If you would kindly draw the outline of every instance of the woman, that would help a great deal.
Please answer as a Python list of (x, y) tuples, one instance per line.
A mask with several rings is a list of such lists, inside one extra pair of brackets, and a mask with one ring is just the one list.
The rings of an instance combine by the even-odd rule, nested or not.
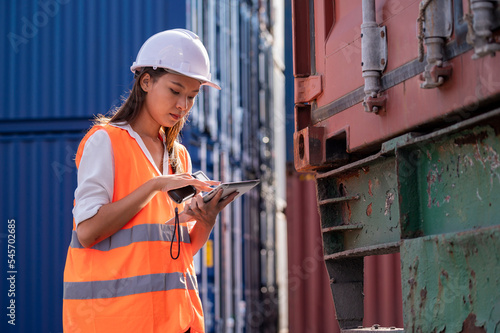
[[(202, 84), (221, 89), (210, 80), (210, 68), (208, 55), (198, 36), (182, 28), (157, 33), (144, 43), (131, 69), (136, 78), (130, 95), (111, 119), (101, 118), (82, 140), (77, 152), (78, 186), (75, 192), (74, 228), (64, 274), (63, 322), (65, 332), (204, 332), (203, 314), (193, 264), (193, 255), (205, 244), (214, 225), (217, 214), (235, 197), (235, 193), (221, 201), (221, 192), (206, 204), (199, 194), (187, 204), (175, 204), (166, 192), (192, 184), (198, 191), (210, 191), (218, 182), (196, 180), (191, 175), (191, 164), (188, 151), (176, 140)], [(164, 222), (173, 219), (175, 208), (182, 212), (182, 222), (178, 228)]]

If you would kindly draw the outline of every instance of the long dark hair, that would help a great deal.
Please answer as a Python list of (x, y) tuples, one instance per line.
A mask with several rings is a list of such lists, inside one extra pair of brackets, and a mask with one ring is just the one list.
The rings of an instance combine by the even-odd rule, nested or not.
[[(143, 106), (147, 94), (140, 85), (140, 80), (145, 74), (149, 74), (153, 82), (155, 82), (162, 76), (169, 73), (160, 67), (156, 70), (150, 67), (145, 67), (140, 72), (135, 74), (135, 81), (131, 90), (130, 93), (121, 106), (116, 108), (114, 112), (111, 116), (98, 115), (95, 119), (94, 125), (104, 125), (110, 123), (126, 122), (130, 124), (136, 119)], [(161, 126), (160, 131), (165, 132), (167, 150), (169, 154), (169, 159), (174, 172), (185, 172), (178, 158), (178, 153), (176, 147), (179, 143), (178, 137), (187, 119), (187, 115), (182, 118), (172, 127), (167, 127)]]

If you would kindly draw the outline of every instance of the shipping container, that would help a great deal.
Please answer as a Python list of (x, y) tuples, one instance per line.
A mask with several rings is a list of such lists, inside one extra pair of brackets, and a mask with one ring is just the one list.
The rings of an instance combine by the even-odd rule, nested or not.
[[(62, 332), (62, 285), (63, 273), (72, 227), (73, 194), (76, 187), (76, 170), (74, 158), (78, 144), (97, 114), (105, 114), (120, 104), (130, 88), (133, 78), (129, 68), (144, 40), (154, 33), (165, 29), (186, 26), (185, 2), (129, 1), (69, 1), (57, 0), (25, 1), (3, 1), (0, 5), (0, 33), (3, 37), (0, 67), (5, 80), (0, 91), (0, 123), (1, 193), (0, 208), (2, 222), (0, 230), (1, 275), (0, 296), (2, 310), (1, 332)], [(13, 301), (16, 309), (7, 309)]]
[[(294, 161), (296, 170), (314, 172), (325, 261), (339, 325), (343, 332), (357, 332), (359, 326), (372, 326), (363, 319), (372, 314), (362, 292), (367, 288), (368, 256), (400, 252), (401, 268), (400, 299), (388, 298), (388, 308), (401, 301), (404, 324), (399, 326), (409, 332), (427, 332), (496, 331), (499, 325), (500, 281), (493, 277), (500, 276), (497, 253), (500, 245), (498, 211), (494, 203), (500, 200), (499, 177), (497, 172), (499, 148), (500, 62), (495, 54), (499, 49), (500, 7), (498, 1), (457, 0), (395, 1), (364, 1), (296, 0), (292, 2), (295, 97)], [(377, 327), (378, 331), (399, 331), (391, 328)]]
[(2, 214), (1, 236), (1, 258), (2, 278), (0, 291), (3, 313), (1, 324), (2, 332), (62, 332), (62, 289), (63, 271), (72, 227), (71, 218), (73, 195), (76, 184), (76, 176), (73, 157), (80, 139), (80, 134), (52, 134), (38, 133), (0, 137), (0, 156), (2, 156), (2, 195), (0, 210)]
[(213, 312), (207, 320), (207, 330), (211, 332), (276, 332), (279, 327), (288, 327), (286, 300), (286, 269), (277, 270), (286, 259), (286, 243), (283, 239), (286, 229), (282, 211), (285, 201), (285, 160), (284, 107), (284, 68), (278, 64), (284, 62), (284, 51), (277, 41), (283, 40), (283, 28), (274, 22), (283, 15), (283, 1), (210, 1), (192, 0), (189, 4), (188, 26), (200, 36), (212, 57), (213, 73), (217, 73), (218, 82), (222, 87), (221, 91), (206, 90), (201, 93), (192, 112), (189, 143), (198, 148), (199, 157), (194, 157), (193, 162), (198, 158), (200, 167), (213, 177), (224, 181), (252, 179), (261, 179), (259, 187), (232, 204), (222, 213), (213, 233), (213, 249), (204, 248), (201, 255), (200, 268), (203, 273), (200, 281), (202, 298), (209, 302)]

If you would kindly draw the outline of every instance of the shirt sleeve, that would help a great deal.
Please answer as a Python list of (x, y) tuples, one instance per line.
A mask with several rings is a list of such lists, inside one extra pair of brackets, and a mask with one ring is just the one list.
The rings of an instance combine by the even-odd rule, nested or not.
[(94, 216), (102, 206), (111, 202), (112, 200), (114, 185), (114, 161), (111, 141), (108, 134), (105, 130), (99, 130), (90, 136), (85, 144), (78, 170), (77, 181), (77, 187), (75, 191), (75, 205), (73, 209), (73, 215), (76, 226), (80, 223)]
[(187, 172), (190, 174), (194, 173), (193, 172), (192, 167), (192, 161), (189, 153), (186, 148), (186, 153), (188, 160), (188, 168)]
[[(182, 148), (185, 149), (186, 154), (188, 163), (187, 170), (188, 173), (191, 174), (193, 173), (192, 166), (192, 161), (189, 153), (185, 147)], [(196, 223), (196, 221), (192, 221), (187, 223), (188, 232), (191, 232)], [(186, 205), (189, 205), (191, 203), (191, 199), (189, 199), (186, 203)]]

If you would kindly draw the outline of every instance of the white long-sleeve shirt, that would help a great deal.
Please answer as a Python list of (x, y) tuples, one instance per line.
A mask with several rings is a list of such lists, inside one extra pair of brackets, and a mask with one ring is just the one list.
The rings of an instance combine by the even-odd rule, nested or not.
[[(78, 169), (77, 182), (77, 187), (75, 191), (75, 205), (73, 209), (73, 215), (76, 226), (81, 222), (93, 217), (97, 213), (101, 206), (112, 202), (114, 187), (114, 157), (110, 138), (106, 131), (103, 129), (95, 132), (86, 141)], [(146, 156), (159, 174), (161, 174), (150, 153), (139, 134), (133, 130), (129, 124), (124, 123), (110, 125), (127, 130), (131, 137), (135, 139)], [(169, 161), (168, 152), (165, 143), (165, 138), (163, 138), (164, 147), (163, 162), (163, 175), (167, 175), (169, 171)], [(188, 173), (192, 173), (192, 166), (190, 158), (188, 153), (189, 161)]]

